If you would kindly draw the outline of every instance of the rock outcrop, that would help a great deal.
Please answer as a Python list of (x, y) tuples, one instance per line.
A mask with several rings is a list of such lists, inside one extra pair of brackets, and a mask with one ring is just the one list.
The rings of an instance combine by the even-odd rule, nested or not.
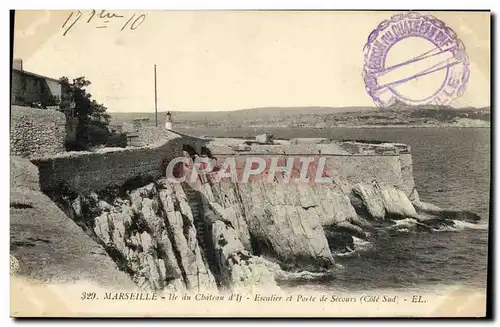
[(219, 266), (220, 276), (225, 286), (233, 291), (250, 291), (265, 290), (269, 292), (280, 290), (275, 281), (274, 273), (270, 272), (264, 260), (260, 257), (252, 255), (249, 251), (245, 249), (234, 229), (220, 220), (216, 220), (212, 225), (212, 232), (215, 256)]
[(418, 221), (422, 224), (431, 228), (444, 228), (455, 225), (454, 221), (463, 221), (471, 223), (476, 223), (481, 220), (480, 216), (470, 211), (448, 210), (443, 209), (435, 205), (421, 201), (417, 201), (413, 203), (418, 213)]
[(68, 218), (62, 210), (46, 195), (39, 191), (39, 186), (37, 182), (37, 168), (27, 160), (16, 158), (11, 158), (10, 224), (10, 253), (17, 259), (19, 266), (16, 275), (49, 283), (73, 283), (85, 280), (90, 280), (102, 286), (119, 288), (123, 290), (136, 290), (137, 286), (125, 272), (119, 270), (118, 266), (106, 252), (103, 247), (86, 234), (75, 222)]
[(228, 205), (228, 208), (237, 208), (238, 216), (243, 217), (253, 241), (253, 249), (256, 253), (274, 256), (286, 266), (297, 266), (310, 270), (327, 269), (333, 265), (334, 261), (328, 246), (328, 242), (323, 231), (317, 209), (320, 203), (315, 201), (313, 194), (305, 194), (312, 189), (302, 189), (294, 185), (287, 185), (276, 183), (267, 183), (261, 179), (244, 184), (226, 184), (222, 186), (216, 183), (211, 184), (211, 191), (218, 195), (213, 198), (224, 199), (226, 195), (230, 198), (237, 198), (242, 206), (237, 206), (228, 201), (222, 201), (222, 205)]
[(238, 185), (230, 183), (217, 183), (212, 181), (200, 185), (199, 193), (204, 206), (217, 204), (220, 207), (216, 208), (218, 213), (230, 221), (241, 242), (245, 248), (250, 251), (252, 251), (251, 238), (247, 223), (246, 223), (244, 206), (238, 189)]
[[(113, 276), (122, 288), (128, 285), (155, 292), (189, 292), (248, 291), (263, 290), (279, 292), (279, 281), (291, 278), (314, 278), (333, 271), (336, 258), (356, 255), (357, 238), (367, 241), (381, 228), (398, 230), (409, 221), (419, 230), (430, 231), (443, 227), (453, 226), (455, 220), (477, 221), (480, 217), (470, 212), (446, 210), (420, 201), (413, 182), (410, 158), (405, 157), (404, 183), (376, 182), (363, 177), (348, 179), (332, 167), (331, 182), (312, 185), (286, 183), (281, 179), (270, 182), (264, 173), (247, 183), (219, 181), (210, 174), (201, 176), (198, 184), (177, 184), (161, 178), (127, 180), (123, 185), (107, 184), (99, 190), (59, 188), (50, 195), (59, 208), (45, 195), (40, 192), (38, 171), (26, 160), (15, 158), (11, 161), (11, 198), (12, 254), (19, 255), (20, 267), (35, 267), (38, 271), (24, 269), (24, 273), (48, 280), (75, 279), (84, 276), (105, 282), (108, 286), (113, 284), (107, 276)], [(48, 259), (54, 266), (48, 270), (40, 266), (40, 257), (49, 252)], [(50, 270), (60, 264), (69, 266), (59, 270), (70, 275), (62, 277)], [(74, 262), (75, 252), (86, 266), (81, 268)], [(362, 144), (355, 143), (365, 151), (374, 150)], [(396, 151), (392, 148), (380, 145), (378, 149)], [(50, 252), (47, 244), (54, 245), (56, 250)], [(34, 264), (28, 265), (26, 260), (34, 260)], [(396, 159), (394, 168), (400, 165)]]
[[(218, 203), (198, 200), (188, 185), (173, 184), (163, 179), (139, 188), (127, 191), (123, 195), (108, 189), (100, 195), (94, 192), (85, 195), (81, 194), (71, 200), (66, 199), (66, 208), (70, 216), (82, 226), (98, 243), (102, 244), (108, 253), (141, 289), (159, 292), (216, 292), (220, 289), (261, 289), (278, 288), (274, 279), (274, 274), (268, 270), (265, 262), (260, 257), (252, 255), (249, 237), (249, 232), (242, 217), (235, 214), (234, 208), (225, 209)], [(205, 209), (200, 212), (195, 209), (196, 205), (201, 205)], [(240, 239), (248, 241), (246, 247)]]
[(376, 182), (372, 182), (371, 184), (360, 183), (353, 186), (352, 193), (352, 201), (357, 209), (359, 214), (364, 215), (376, 220), (393, 219), (402, 219), (408, 217), (417, 218), (418, 216), (416, 211), (411, 202), (403, 191), (397, 189), (391, 185), (380, 185)]
[[(91, 225), (98, 242), (104, 245), (110, 255), (122, 263), (123, 269), (129, 272), (133, 279), (142, 289), (157, 291), (176, 291), (180, 292), (188, 290), (201, 291), (217, 290), (215, 279), (210, 270), (198, 242), (192, 213), (181, 185), (177, 184), (170, 184), (161, 179), (156, 183), (151, 183), (140, 188), (129, 191), (124, 197), (117, 197), (108, 202), (94, 193), (90, 195), (83, 201), (89, 203), (89, 198), (93, 198), (92, 203), (96, 204), (101, 213), (95, 217), (87, 216), (79, 218)], [(76, 213), (81, 215), (86, 213)]]

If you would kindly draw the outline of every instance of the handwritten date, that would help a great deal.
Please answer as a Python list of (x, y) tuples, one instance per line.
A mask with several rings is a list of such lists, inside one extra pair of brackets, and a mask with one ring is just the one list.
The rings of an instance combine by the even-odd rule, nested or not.
[(70, 13), (62, 26), (63, 32), (63, 36), (66, 36), (69, 31), (78, 23), (91, 24), (95, 24), (95, 28), (107, 28), (109, 23), (119, 21), (121, 27), (120, 31), (129, 30), (135, 31), (146, 19), (146, 14), (137, 14), (135, 13), (129, 16), (122, 15), (104, 10), (98, 10), (100, 11), (93, 10), (89, 13), (84, 13), (79, 10)]

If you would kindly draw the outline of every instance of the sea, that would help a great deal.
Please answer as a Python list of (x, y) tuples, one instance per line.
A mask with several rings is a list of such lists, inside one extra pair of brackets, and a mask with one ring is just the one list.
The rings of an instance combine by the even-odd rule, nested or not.
[(335, 259), (339, 267), (330, 274), (314, 277), (292, 279), (285, 284), (291, 287), (300, 286), (313, 289), (330, 289), (338, 291), (362, 291), (388, 289), (405, 291), (438, 288), (442, 286), (462, 286), (484, 292), (487, 284), (489, 215), (490, 207), (490, 128), (458, 128), (454, 127), (430, 128), (350, 128), (340, 127), (328, 129), (284, 128), (184, 129), (179, 131), (199, 136), (226, 137), (251, 137), (266, 132), (274, 134), (275, 138), (314, 137), (324, 137), (341, 140), (374, 140), (405, 143), (411, 145), (415, 183), (422, 201), (429, 202), (444, 208), (473, 211), (482, 217), (478, 224), (456, 221), (454, 227), (425, 232), (413, 232), (411, 228), (412, 220), (405, 220), (399, 224), (408, 224), (408, 228), (400, 228), (398, 232), (382, 231), (368, 242), (356, 238), (357, 256)]

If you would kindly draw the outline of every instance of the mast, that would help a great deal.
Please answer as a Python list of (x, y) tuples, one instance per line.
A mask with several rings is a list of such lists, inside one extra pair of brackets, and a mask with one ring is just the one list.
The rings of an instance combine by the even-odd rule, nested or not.
[(156, 63), (154, 66), (154, 79), (155, 97), (155, 126), (158, 127), (158, 119), (157, 102), (157, 80), (156, 67)]

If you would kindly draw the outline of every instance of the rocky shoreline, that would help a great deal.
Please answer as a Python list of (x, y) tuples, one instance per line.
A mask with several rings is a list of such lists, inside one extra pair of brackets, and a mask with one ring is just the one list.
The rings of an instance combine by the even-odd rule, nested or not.
[[(356, 183), (335, 179), (333, 183), (315, 187), (278, 183), (267, 183), (263, 177), (244, 184), (216, 180), (211, 174), (204, 175), (200, 184), (172, 183), (163, 178), (112, 188), (82, 192), (62, 188), (46, 195), (39, 191), (37, 168), (27, 160), (14, 157), (11, 161), (11, 214), (20, 219), (20, 225), (28, 223), (22, 220), (27, 211), (35, 210), (28, 197), (15, 194), (30, 194), (55, 210), (57, 216), (74, 226), (63, 232), (65, 239), (72, 238), (75, 244), (93, 243), (103, 257), (87, 266), (99, 265), (103, 259), (107, 268), (129, 280), (124, 285), (134, 285), (142, 290), (160, 293), (169, 292), (203, 292), (216, 293), (235, 290), (251, 292), (260, 289), (279, 292), (281, 281), (293, 278), (314, 278), (333, 273), (336, 267), (336, 258), (356, 255), (356, 240), (368, 241), (382, 228), (399, 228), (399, 222), (408, 219), (414, 221), (414, 232), (431, 232), (436, 229), (453, 225), (456, 220), (476, 222), (481, 218), (472, 212), (446, 210), (420, 201), (413, 186), (402, 188), (375, 180)], [(23, 244), (23, 232), (14, 228), (11, 240), (13, 255), (20, 258), (20, 273), (37, 278), (37, 274), (22, 257), (27, 249)], [(51, 217), (40, 208), (36, 214), (50, 221)], [(104, 271), (101, 276), (91, 276), (107, 284)], [(49, 273), (43, 280), (51, 280)], [(36, 249), (35, 244), (29, 251)], [(109, 265), (112, 260), (114, 268)]]

